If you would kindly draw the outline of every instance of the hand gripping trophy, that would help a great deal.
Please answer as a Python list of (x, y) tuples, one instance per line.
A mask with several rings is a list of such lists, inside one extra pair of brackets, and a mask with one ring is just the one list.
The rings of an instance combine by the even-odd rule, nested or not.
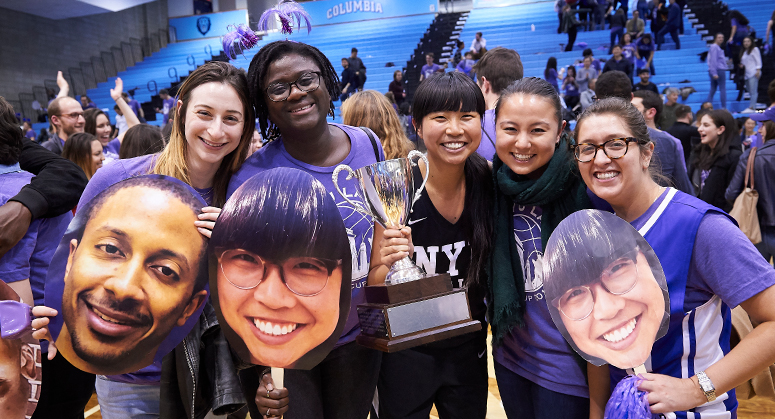
[[(391, 265), (384, 285), (366, 286), (366, 303), (357, 306), (362, 333), (357, 338), (359, 344), (386, 352), (393, 352), (481, 329), (481, 322), (472, 319), (469, 308), (466, 289), (453, 289), (448, 274), (428, 276), (408, 256)], [(334, 170), (333, 181), (339, 193), (358, 211), (371, 217), (385, 228), (398, 229), (405, 227), (413, 204), (423, 191), (428, 177), (428, 161), (424, 154), (412, 150), (407, 157), (379, 162), (354, 170), (346, 165), (340, 165)], [(354, 178), (358, 180), (355, 193), (363, 203), (353, 201), (344, 194), (338, 184), (339, 176), (342, 171), (348, 171), (347, 180)], [(412, 167), (418, 164), (418, 159), (425, 161), (426, 173), (421, 185), (416, 190)]]

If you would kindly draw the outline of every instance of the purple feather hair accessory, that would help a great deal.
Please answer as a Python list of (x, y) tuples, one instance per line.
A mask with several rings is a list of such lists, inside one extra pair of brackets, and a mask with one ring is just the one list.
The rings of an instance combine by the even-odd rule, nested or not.
[(641, 376), (628, 376), (617, 384), (609, 400), (606, 405), (604, 419), (656, 419), (660, 416), (651, 413), (645, 392), (638, 390), (638, 386), (643, 379)]
[(309, 32), (311, 31), (311, 24), (310, 15), (305, 11), (301, 5), (291, 0), (282, 0), (275, 8), (271, 8), (265, 11), (260, 18), (257, 26), (259, 30), (270, 31), (270, 23), (275, 14), (281, 20), (281, 32), (287, 36), (292, 34), (294, 29), (299, 30), (303, 20)]
[(223, 37), (223, 48), (226, 55), (231, 59), (235, 58), (245, 50), (253, 47), (259, 42), (259, 38), (246, 24), (241, 24), (237, 25), (229, 25), (229, 27), (234, 29)]

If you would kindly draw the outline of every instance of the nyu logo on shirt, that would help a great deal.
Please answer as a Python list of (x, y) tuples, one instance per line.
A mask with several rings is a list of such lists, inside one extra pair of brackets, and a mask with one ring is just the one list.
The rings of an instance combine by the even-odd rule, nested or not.
[[(449, 268), (447, 272), (453, 277), (459, 275), (459, 271), (456, 267), (458, 257), (466, 246), (465, 241), (459, 241), (452, 244), (448, 244), (441, 246), (426, 246), (428, 247), (418, 246), (414, 247), (416, 259), (416, 264), (425, 270), (428, 275), (433, 275), (437, 274), (436, 268), (437, 266), (437, 259), (440, 249), (442, 255), (446, 256), (449, 263)], [(457, 287), (463, 288), (464, 277), (458, 279)]]

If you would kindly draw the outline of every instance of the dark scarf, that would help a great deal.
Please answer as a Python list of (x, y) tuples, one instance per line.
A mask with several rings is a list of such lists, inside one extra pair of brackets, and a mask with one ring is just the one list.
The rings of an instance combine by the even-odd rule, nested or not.
[(538, 180), (532, 180), (525, 176), (515, 174), (495, 156), (493, 162), (493, 175), (495, 190), (493, 250), (487, 267), (489, 279), (488, 313), (493, 335), (493, 346), (499, 346), (506, 335), (514, 326), (522, 326), (525, 307), (525, 294), (523, 273), (520, 257), (513, 234), (513, 210), (514, 204), (538, 206), (542, 208), (541, 228), (542, 250), (545, 248), (548, 238), (559, 223), (570, 214), (578, 210), (593, 207), (584, 184), (578, 175), (568, 143), (567, 137), (563, 135), (545, 171)]

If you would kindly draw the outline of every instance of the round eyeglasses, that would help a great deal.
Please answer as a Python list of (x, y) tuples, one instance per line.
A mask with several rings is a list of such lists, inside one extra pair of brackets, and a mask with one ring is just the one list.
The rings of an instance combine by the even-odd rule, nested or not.
[[(602, 273), (599, 281), (604, 289), (610, 294), (619, 296), (629, 293), (637, 284), (638, 277), (637, 258), (640, 249), (636, 249), (612, 262)], [(552, 302), (566, 318), (576, 321), (585, 320), (592, 312), (595, 304), (595, 296), (590, 285), (574, 287), (568, 290), (561, 296)]]
[(222, 252), (218, 258), (219, 266), (226, 280), (233, 286), (239, 289), (246, 290), (254, 289), (262, 282), (266, 275), (268, 265), (275, 265), (279, 268), (282, 281), (289, 290), (298, 296), (314, 296), (323, 291), (327, 284), (329, 278), (334, 270), (342, 264), (341, 260), (336, 260), (308, 257), (295, 257), (289, 258), (279, 263), (270, 262), (254, 253), (241, 249), (230, 249)]
[(266, 92), (269, 99), (275, 102), (285, 101), (289, 97), (291, 90), (291, 86), (295, 85), (300, 90), (304, 92), (311, 92), (316, 90), (320, 85), (320, 72), (313, 71), (302, 74), (297, 80), (291, 83), (281, 82), (273, 83), (266, 88)]
[(584, 163), (592, 161), (596, 156), (597, 150), (602, 149), (607, 157), (613, 160), (621, 158), (628, 152), (628, 146), (630, 142), (643, 143), (641, 140), (633, 137), (627, 137), (625, 138), (617, 138), (609, 140), (600, 145), (589, 143), (581, 143), (573, 146), (575, 159), (579, 162)]

